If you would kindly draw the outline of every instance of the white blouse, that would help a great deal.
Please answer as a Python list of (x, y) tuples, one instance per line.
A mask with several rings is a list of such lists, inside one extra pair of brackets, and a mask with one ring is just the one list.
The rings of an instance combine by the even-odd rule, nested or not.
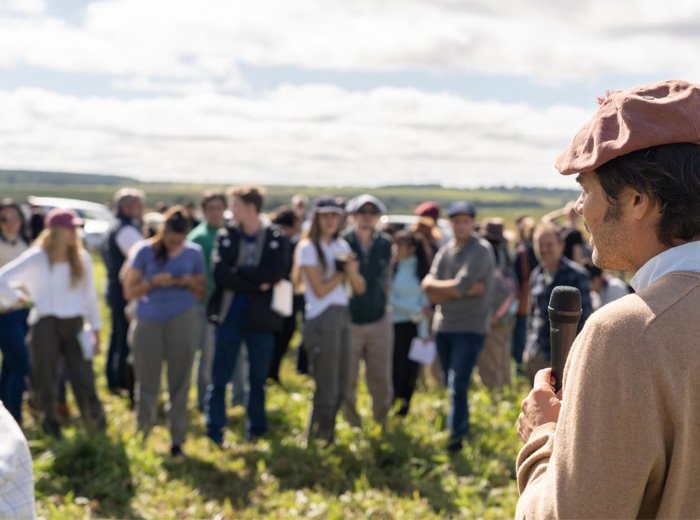
[(33, 307), (29, 316), (29, 324), (33, 324), (43, 317), (54, 316), (60, 318), (84, 317), (94, 330), (99, 330), (102, 324), (93, 274), (92, 260), (88, 252), (83, 249), (84, 276), (76, 286), (71, 286), (69, 262), (58, 262), (51, 266), (48, 257), (42, 248), (33, 247), (0, 269), (0, 286), (4, 288), (22, 286), (27, 290), (33, 301)]

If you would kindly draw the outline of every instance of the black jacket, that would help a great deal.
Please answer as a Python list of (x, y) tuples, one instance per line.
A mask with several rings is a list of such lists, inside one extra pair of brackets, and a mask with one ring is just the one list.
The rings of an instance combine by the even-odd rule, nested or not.
[(209, 320), (214, 323), (222, 323), (228, 310), (225, 296), (226, 292), (243, 293), (249, 295), (249, 303), (244, 322), (246, 331), (263, 332), (275, 332), (282, 329), (283, 318), (271, 310), (272, 290), (261, 291), (260, 286), (265, 283), (273, 285), (286, 276), (290, 258), (290, 248), (289, 241), (281, 232), (278, 227), (273, 225), (264, 229), (265, 236), (260, 260), (257, 266), (238, 266), (238, 259), (242, 237), (242, 231), (236, 227), (226, 227), (219, 230), (216, 244), (212, 254), (212, 270), (215, 287), (207, 307)]

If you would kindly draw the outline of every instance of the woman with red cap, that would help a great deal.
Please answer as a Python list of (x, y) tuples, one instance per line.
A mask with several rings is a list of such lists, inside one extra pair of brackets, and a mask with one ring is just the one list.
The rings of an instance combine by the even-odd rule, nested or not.
[(48, 212), (44, 229), (32, 247), (0, 270), (0, 287), (7, 289), (21, 286), (27, 296), (16, 295), (17, 303), (30, 298), (33, 305), (29, 318), (30, 329), (29, 342), (33, 377), (38, 403), (43, 416), (42, 427), (45, 432), (55, 437), (60, 437), (60, 426), (57, 411), (57, 376), (56, 365), (60, 356), (65, 358), (67, 376), (72, 386), (83, 420), (99, 429), (105, 429), (104, 411), (96, 393), (91, 358), (99, 349), (99, 331), (102, 326), (94, 282), (91, 257), (83, 248), (77, 229), (83, 222), (73, 210), (56, 208)]

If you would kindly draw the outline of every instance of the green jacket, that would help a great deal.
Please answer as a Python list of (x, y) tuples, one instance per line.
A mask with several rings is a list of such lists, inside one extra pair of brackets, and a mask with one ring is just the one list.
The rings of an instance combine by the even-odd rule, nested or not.
[(344, 237), (351, 247), (358, 259), (361, 273), (366, 283), (366, 290), (364, 294), (351, 297), (349, 305), (353, 324), (366, 324), (378, 321), (385, 315), (387, 304), (387, 297), (391, 275), (390, 271), (391, 249), (391, 239), (385, 233), (375, 232), (369, 251), (365, 254), (354, 229), (346, 233)]

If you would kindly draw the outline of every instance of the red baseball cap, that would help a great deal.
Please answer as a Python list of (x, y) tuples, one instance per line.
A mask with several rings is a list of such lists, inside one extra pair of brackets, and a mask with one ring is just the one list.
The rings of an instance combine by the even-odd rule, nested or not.
[(609, 92), (607, 98), (599, 99), (600, 107), (593, 116), (577, 133), (569, 146), (556, 160), (556, 170), (565, 175), (594, 170), (608, 161), (635, 151), (659, 145), (678, 143), (691, 143), (700, 145), (700, 85), (678, 80), (669, 80), (624, 90)]
[(74, 210), (63, 208), (55, 208), (50, 210), (45, 219), (45, 227), (50, 228), (72, 228), (84, 225), (84, 220), (81, 219)]
[(431, 218), (434, 220), (438, 220), (440, 214), (441, 208), (436, 202), (432, 201), (427, 201), (422, 203), (415, 208), (414, 214), (418, 216), (426, 216)]

